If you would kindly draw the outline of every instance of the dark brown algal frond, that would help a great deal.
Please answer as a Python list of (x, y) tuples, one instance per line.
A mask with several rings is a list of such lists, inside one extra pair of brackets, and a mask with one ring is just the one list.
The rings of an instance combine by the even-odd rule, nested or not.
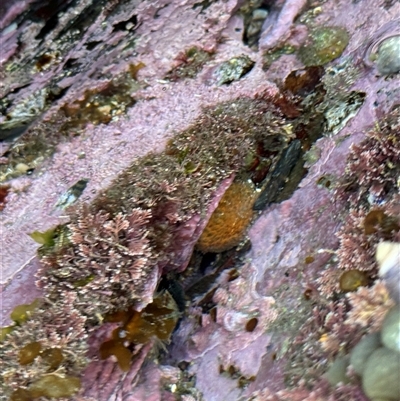
[(0, 381), (0, 391), (3, 395), (1, 401), (9, 398), (11, 392), (20, 389), (27, 389), (34, 383), (56, 371), (59, 374), (67, 376), (77, 376), (87, 363), (86, 353), (87, 349), (87, 333), (85, 328), (86, 318), (80, 314), (77, 308), (78, 298), (74, 292), (64, 292), (64, 298), (53, 304), (47, 300), (42, 300), (40, 307), (34, 312), (28, 321), (19, 326), (16, 326), (0, 345), (0, 356), (2, 360), (2, 375)]

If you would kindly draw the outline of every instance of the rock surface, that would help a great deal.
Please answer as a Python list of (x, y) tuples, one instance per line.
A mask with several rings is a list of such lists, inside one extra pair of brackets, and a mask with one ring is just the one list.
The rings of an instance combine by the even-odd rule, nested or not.
[[(283, 351), (289, 348), (300, 325), (277, 324), (284, 311), (291, 310), (302, 316), (310, 315), (312, 306), (304, 300), (304, 292), (314, 286), (316, 276), (331, 262), (332, 252), (340, 246), (337, 234), (347, 213), (344, 201), (333, 200), (332, 189), (321, 184), (321, 177), (337, 183), (343, 174), (351, 146), (362, 141), (367, 131), (399, 104), (399, 75), (382, 76), (369, 56), (385, 37), (399, 34), (400, 3), (393, 1), (329, 1), (307, 3), (303, 0), (281, 0), (262, 6), (270, 11), (263, 25), (258, 49), (249, 48), (243, 41), (244, 18), (238, 10), (246, 2), (236, 0), (205, 2), (193, 0), (173, 1), (98, 1), (82, 0), (78, 2), (58, 2), (50, 11), (45, 1), (4, 2), (0, 8), (2, 52), (0, 62), (1, 97), (0, 134), (3, 140), (1, 163), (9, 167), (0, 171), (2, 180), (10, 188), (1, 215), (1, 325), (9, 325), (9, 315), (14, 305), (30, 302), (41, 293), (34, 284), (39, 263), (36, 253), (38, 246), (28, 234), (36, 230), (43, 232), (69, 219), (57, 203), (73, 184), (84, 178), (90, 180), (77, 202), (92, 202), (99, 192), (111, 185), (113, 179), (136, 160), (149, 152), (161, 152), (174, 134), (185, 129), (201, 114), (202, 108), (243, 97), (254, 98), (268, 92), (271, 99), (279, 93), (288, 74), (303, 67), (296, 54), (284, 54), (264, 70), (263, 52), (273, 50), (283, 42), (299, 47), (311, 27), (328, 25), (346, 28), (350, 39), (342, 56), (325, 67), (341, 69), (343, 65), (357, 68), (356, 74), (345, 90), (364, 92), (365, 98), (359, 109), (342, 117), (336, 130), (328, 128), (312, 149), (319, 155), (291, 197), (262, 211), (248, 232), (252, 247), (242, 259), (239, 278), (232, 281), (223, 273), (219, 278), (213, 300), (218, 311), (215, 320), (194, 304), (181, 322), (160, 365), (147, 358), (151, 345), (143, 346), (128, 373), (121, 373), (113, 361), (98, 361), (96, 355), (83, 376), (84, 390), (76, 400), (118, 401), (183, 399), (224, 400), (228, 399), (317, 400), (303, 389), (287, 398), (279, 398), (286, 387), (284, 372), (290, 357)], [(112, 79), (131, 83), (123, 89), (133, 102), (118, 98), (121, 109), (98, 111), (107, 123), (86, 122), (82, 125), (71, 125), (65, 106), (87, 99), (87, 91), (103, 94)], [(217, 85), (212, 72), (223, 62), (244, 54), (256, 63), (248, 73), (228, 85)], [(172, 69), (183, 64), (182, 53), (195, 46), (212, 54), (192, 79), (166, 79)], [(204, 222), (190, 240), (184, 234), (178, 264), (187, 266), (195, 242), (204, 227)], [(15, 145), (39, 142), (45, 145), (32, 156), (17, 152)], [(342, 399), (334, 393), (329, 400), (364, 400), (360, 389), (351, 389), (351, 396)], [(33, 174), (20, 174), (15, 159), (20, 156)], [(259, 321), (253, 331), (246, 330), (246, 323), (255, 316)], [(216, 195), (216, 204), (223, 194), (224, 187)], [(189, 367), (176, 369), (183, 361)], [(312, 263), (305, 262), (312, 255)]]

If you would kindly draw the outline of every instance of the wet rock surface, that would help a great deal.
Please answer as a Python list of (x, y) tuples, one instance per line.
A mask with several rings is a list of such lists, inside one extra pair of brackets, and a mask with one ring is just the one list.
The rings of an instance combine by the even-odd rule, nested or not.
[[(162, 152), (176, 133), (186, 130), (203, 112), (204, 108), (243, 98), (270, 100), (284, 121), (289, 140), (285, 150), (259, 148), (248, 156), (245, 179), (252, 179), (260, 195), (256, 203), (256, 214), (248, 232), (251, 248), (217, 256), (217, 261), (199, 262), (202, 253), (193, 250), (209, 218), (234, 177), (222, 181), (205, 213), (192, 212), (192, 221), (173, 232), (176, 243), (156, 273), (149, 277), (142, 306), (151, 301), (160, 275), (168, 273), (179, 288), (187, 289), (186, 308), (166, 350), (154, 347), (152, 341), (135, 350), (129, 372), (123, 373), (112, 358), (101, 362), (97, 348), (110, 334), (110, 329), (104, 325), (91, 332), (89, 343), (90, 363), (82, 375), (82, 389), (75, 400), (224, 400), (228, 399), (313, 400), (311, 392), (299, 384), (303, 378), (325, 400), (366, 400), (359, 383), (334, 390), (319, 380), (326, 368), (326, 358), (317, 345), (321, 342), (300, 343), (304, 323), (314, 316), (317, 328), (326, 327), (315, 309), (329, 304), (329, 295), (319, 293), (317, 278), (336, 263), (334, 253), (340, 245), (337, 235), (348, 213), (345, 199), (333, 199), (333, 192), (340, 188), (349, 152), (400, 103), (398, 61), (392, 49), (397, 49), (399, 4), (395, 2), (366, 2), (329, 1), (311, 4), (298, 0), (255, 2), (144, 1), (100, 2), (86, 0), (57, 2), (50, 7), (46, 1), (5, 3), (1, 5), (2, 52), (1, 65), (0, 138), (2, 142), (1, 183), (10, 187), (2, 203), (2, 276), (1, 311), (2, 325), (10, 325), (9, 314), (17, 304), (28, 303), (42, 294), (34, 283), (41, 263), (36, 253), (39, 246), (28, 234), (45, 231), (69, 221), (69, 207), (94, 202), (99, 194), (113, 186), (113, 180), (145, 154)], [(300, 77), (309, 61), (297, 53), (321, 26), (337, 27), (348, 36), (348, 45), (331, 43), (333, 56), (320, 63), (312, 59), (310, 70), (319, 79), (290, 83), (289, 77)], [(213, 79), (217, 67), (231, 64), (234, 59), (246, 61), (223, 79)], [(78, 196), (70, 197), (70, 189), (80, 182), (86, 182)], [(184, 171), (195, 179), (197, 166), (185, 163)], [(295, 352), (297, 343), (304, 347), (303, 355)], [(381, 194), (377, 188), (370, 198), (378, 199)], [(299, 363), (301, 358), (312, 361), (309, 365)], [(289, 188), (292, 181), (299, 182), (298, 188)], [(194, 286), (206, 277), (207, 285)], [(279, 153), (278, 161), (268, 162)], [(316, 362), (310, 354), (321, 356)], [(270, 131), (276, 129), (271, 119)]]

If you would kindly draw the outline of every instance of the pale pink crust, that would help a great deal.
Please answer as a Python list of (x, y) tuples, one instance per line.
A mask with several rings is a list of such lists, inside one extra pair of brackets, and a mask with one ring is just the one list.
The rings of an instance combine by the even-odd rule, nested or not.
[(301, 13), (306, 4), (306, 0), (287, 0), (283, 2), (281, 1), (276, 2), (282, 4), (282, 8), (274, 13), (265, 20), (263, 27), (263, 32), (260, 38), (259, 45), (263, 50), (267, 50), (279, 44), (284, 42), (291, 37), (294, 31), (294, 21)]

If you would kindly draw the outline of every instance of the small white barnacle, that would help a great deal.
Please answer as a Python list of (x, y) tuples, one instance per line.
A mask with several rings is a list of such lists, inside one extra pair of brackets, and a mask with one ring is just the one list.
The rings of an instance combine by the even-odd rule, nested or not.
[(127, 332), (124, 330), (122, 329), (118, 331), (118, 337), (122, 339), (127, 337)]

